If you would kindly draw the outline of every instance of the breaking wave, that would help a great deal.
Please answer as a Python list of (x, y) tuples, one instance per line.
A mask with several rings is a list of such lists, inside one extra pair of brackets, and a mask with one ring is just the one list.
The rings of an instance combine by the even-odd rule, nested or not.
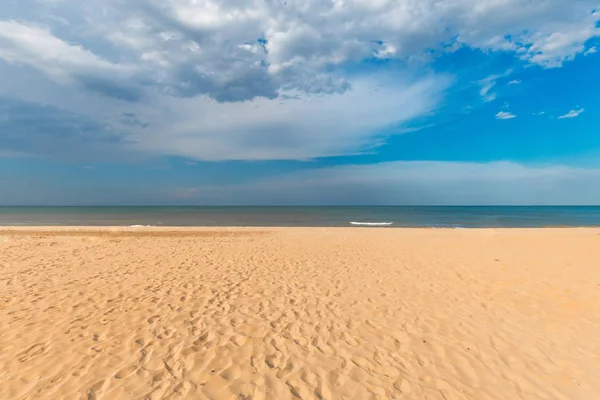
[(393, 224), (393, 222), (350, 222), (351, 225), (364, 226), (389, 226)]

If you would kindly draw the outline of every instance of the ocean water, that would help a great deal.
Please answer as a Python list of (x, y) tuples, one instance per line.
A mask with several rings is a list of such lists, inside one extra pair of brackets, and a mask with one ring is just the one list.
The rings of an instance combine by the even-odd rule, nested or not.
[(252, 226), (357, 227), (443, 227), (466, 228), (489, 227), (529, 227), (566, 226), (571, 227), (600, 226), (600, 206), (568, 206), (524, 207), (504, 206), (490, 207), (484, 206), (468, 207), (464, 206), (428, 207), (384, 207), (377, 207), (0, 207), (0, 226), (133, 226), (137, 225), (150, 226)]

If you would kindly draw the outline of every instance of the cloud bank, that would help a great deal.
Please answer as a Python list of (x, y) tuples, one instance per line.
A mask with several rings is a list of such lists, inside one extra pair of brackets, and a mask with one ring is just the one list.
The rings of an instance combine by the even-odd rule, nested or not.
[[(591, 205), (600, 203), (600, 186), (589, 183), (600, 181), (600, 169), (560, 166), (530, 166), (509, 162), (481, 163), (417, 161), (413, 162), (390, 162), (367, 165), (352, 165), (324, 168), (281, 174), (275, 178), (259, 178), (240, 184), (231, 184), (164, 187), (161, 183), (151, 186), (131, 181), (119, 188), (118, 204), (239, 205), (488, 205)], [(60, 179), (8, 182), (11, 178), (5, 176), (0, 185), (10, 185), (11, 191), (1, 191), (0, 204), (9, 204), (115, 204), (114, 187), (110, 190), (105, 187), (89, 186), (89, 180), (72, 182)], [(100, 186), (107, 184), (101, 180)], [(112, 181), (111, 186), (119, 185)]]
[(236, 199), (243, 199), (244, 204), (331, 205), (498, 205), (555, 205), (600, 204), (600, 187), (588, 183), (600, 180), (600, 170), (557, 166), (529, 166), (508, 162), (476, 163), (422, 161), (418, 162), (390, 162), (371, 165), (355, 165), (321, 169), (286, 175), (280, 178), (254, 182), (250, 184), (226, 187), (199, 187), (194, 201), (207, 204), (235, 203)]

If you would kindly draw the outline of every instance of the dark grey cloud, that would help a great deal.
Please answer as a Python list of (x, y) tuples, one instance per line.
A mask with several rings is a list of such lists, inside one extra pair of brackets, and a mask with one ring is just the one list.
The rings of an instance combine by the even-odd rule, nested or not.
[(109, 124), (51, 106), (24, 101), (12, 98), (0, 97), (0, 150), (8, 152), (31, 155), (50, 156), (65, 160), (75, 160), (92, 158), (103, 159), (120, 152), (124, 151), (123, 145), (127, 143), (126, 135)]
[[(277, 97), (277, 89), (274, 85), (265, 67), (259, 66), (246, 67), (240, 59), (232, 58), (228, 60), (218, 60), (222, 64), (220, 68), (213, 65), (214, 71), (210, 71), (205, 64), (201, 69), (197, 64), (193, 63), (178, 66), (174, 72), (175, 79), (168, 87), (170, 93), (176, 96), (189, 97), (195, 97), (199, 95), (206, 95), (220, 102), (231, 102), (251, 100), (257, 97), (262, 97), (272, 99)], [(241, 70), (237, 74), (236, 67)]]
[(120, 119), (119, 117), (119, 122), (124, 125), (134, 127), (139, 127), (143, 129), (147, 128), (149, 125), (148, 123), (141, 121), (135, 113), (125, 112), (127, 113), (122, 113)]
[(130, 102), (138, 102), (142, 97), (142, 88), (139, 86), (128, 85), (118, 82), (107, 77), (88, 75), (81, 75), (75, 74), (74, 77), (82, 87), (92, 92), (119, 100), (122, 100)]

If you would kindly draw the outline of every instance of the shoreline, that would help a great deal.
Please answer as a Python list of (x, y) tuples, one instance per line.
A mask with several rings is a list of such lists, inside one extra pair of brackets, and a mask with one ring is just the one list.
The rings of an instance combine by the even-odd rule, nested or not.
[(500, 231), (569, 230), (600, 230), (600, 225), (596, 226), (560, 226), (526, 227), (519, 226), (511, 227), (436, 227), (388, 226), (384, 227), (380, 226), (255, 226), (251, 225), (247, 226), (213, 226), (209, 225), (203, 226), (140, 226), (118, 225), (18, 225), (0, 225), (0, 232), (21, 231), (50, 231), (54, 230), (59, 231), (115, 231), (119, 230), (126, 231), (208, 231), (212, 230), (217, 231), (254, 231), (311, 230), (337, 230), (360, 231), (406, 231), (410, 230), (415, 231), (451, 231), (453, 232), (462, 230), (471, 231)]
[(547, 227), (539, 228), (535, 227), (495, 228), (445, 228), (423, 227), (418, 228), (402, 227), (393, 228), (387, 227), (254, 227), (221, 226), (165, 227), (96, 226), (0, 226), (0, 237), (16, 236), (23, 237), (140, 237), (184, 238), (189, 237), (236, 237), (292, 233), (302, 233), (307, 234), (325, 232), (332, 234), (355, 235), (363, 234), (369, 236), (380, 234), (386, 232), (404, 236), (416, 235), (420, 236), (439, 233), (449, 235), (462, 233), (467, 234), (480, 232), (484, 234), (505, 235), (520, 233), (530, 236), (542, 233), (569, 234), (577, 233), (583, 235), (600, 235), (600, 227)]

